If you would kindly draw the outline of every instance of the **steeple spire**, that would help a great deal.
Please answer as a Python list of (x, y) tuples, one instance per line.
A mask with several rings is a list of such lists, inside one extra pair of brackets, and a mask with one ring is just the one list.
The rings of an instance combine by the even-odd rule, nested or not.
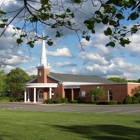
[[(47, 62), (46, 64), (46, 46), (45, 48), (46, 44), (45, 39), (43, 39), (42, 42), (42, 49), (40, 61), (40, 66), (46, 66)], [(45, 37), (45, 33), (43, 29), (43, 37)]]

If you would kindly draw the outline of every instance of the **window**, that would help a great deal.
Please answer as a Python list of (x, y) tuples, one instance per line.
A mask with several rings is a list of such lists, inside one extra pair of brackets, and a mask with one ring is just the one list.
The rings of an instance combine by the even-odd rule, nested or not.
[(112, 100), (113, 100), (113, 94), (112, 89), (109, 89), (109, 101)]
[(82, 97), (85, 97), (85, 91), (82, 91)]
[(39, 98), (43, 98), (43, 91), (41, 89), (39, 92)]

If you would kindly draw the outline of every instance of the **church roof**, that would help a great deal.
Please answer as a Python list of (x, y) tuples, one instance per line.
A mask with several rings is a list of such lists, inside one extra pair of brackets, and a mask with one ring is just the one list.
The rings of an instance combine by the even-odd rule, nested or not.
[(102, 78), (98, 76), (84, 75), (69, 74), (57, 73), (52, 73), (52, 72), (48, 74), (48, 78), (49, 77), (56, 80), (60, 82), (79, 82), (90, 83), (94, 83), (109, 84), (115, 84), (115, 83), (111, 81), (104, 78)]

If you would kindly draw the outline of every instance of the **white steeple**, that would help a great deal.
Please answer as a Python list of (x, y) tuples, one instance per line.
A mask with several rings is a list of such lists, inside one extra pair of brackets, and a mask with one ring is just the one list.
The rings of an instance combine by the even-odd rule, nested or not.
[[(47, 60), (46, 55), (46, 49), (45, 45), (46, 47), (46, 42), (44, 38), (42, 41), (42, 49), (40, 61), (40, 66), (46, 66), (47, 62), (46, 64), (46, 58)], [(43, 37), (45, 37), (45, 34), (43, 29)]]

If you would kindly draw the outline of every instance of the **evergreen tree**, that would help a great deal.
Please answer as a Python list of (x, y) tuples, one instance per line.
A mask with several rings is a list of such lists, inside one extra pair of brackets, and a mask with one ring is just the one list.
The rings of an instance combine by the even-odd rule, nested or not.
[(124, 99), (124, 104), (131, 104), (132, 103), (132, 99), (129, 94), (127, 94), (125, 100)]

